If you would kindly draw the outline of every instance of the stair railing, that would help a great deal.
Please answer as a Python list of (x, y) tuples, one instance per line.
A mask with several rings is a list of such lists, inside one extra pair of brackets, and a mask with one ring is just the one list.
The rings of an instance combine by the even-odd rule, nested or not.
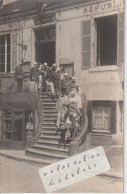
[(69, 145), (69, 156), (71, 156), (79, 153), (79, 148), (85, 141), (88, 129), (88, 124), (87, 109), (87, 104), (85, 95), (83, 93), (82, 98), (82, 109), (80, 117), (80, 123), (79, 127), (75, 128), (77, 127), (74, 128), (73, 126), (73, 131), (74, 129), (73, 133), (72, 140)]

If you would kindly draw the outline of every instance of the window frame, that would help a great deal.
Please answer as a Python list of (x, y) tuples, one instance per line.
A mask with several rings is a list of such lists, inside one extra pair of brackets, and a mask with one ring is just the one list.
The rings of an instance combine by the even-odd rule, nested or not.
[[(92, 42), (94, 42), (95, 46), (95, 52), (92, 47), (91, 54), (93, 57), (92, 62), (94, 63), (92, 63), (94, 67), (102, 67), (106, 66), (104, 67), (117, 66), (118, 64), (118, 60), (119, 54), (118, 49), (119, 51), (119, 41), (118, 43), (119, 39), (119, 14), (117, 13), (113, 13), (115, 14), (110, 14), (101, 16), (97, 16), (93, 18), (92, 17), (93, 23), (91, 31), (92, 29)], [(106, 17), (110, 17), (111, 16), (116, 16), (117, 18), (117, 46), (116, 51), (117, 49), (116, 56), (117, 54), (116, 59), (116, 64), (106, 65), (97, 65), (97, 22), (95, 20)], [(95, 29), (96, 31), (96, 38), (94, 35)]]
[[(5, 56), (4, 67), (4, 71), (2, 72), (1, 70), (1, 73), (10, 73), (14, 71), (13, 68), (12, 60), (13, 58), (12, 54), (13, 52), (13, 48), (16, 48), (16, 62), (15, 66), (17, 66), (18, 60), (18, 52), (17, 37), (17, 32), (12, 32), (14, 33), (5, 33), (7, 34), (0, 33), (0, 36), (4, 36), (5, 38), (4, 47), (5, 45), (5, 52), (4, 50)], [(8, 55), (7, 50), (7, 48), (8, 44), (7, 46), (7, 40), (8, 36), (7, 38), (8, 35), (10, 39), (10, 45), (9, 43), (10, 49), (10, 53), (9, 51), (10, 58), (9, 62), (10, 64), (9, 69), (11, 70), (7, 71), (8, 60), (7, 62)], [(16, 44), (14, 47), (12, 41), (12, 36), (16, 36)]]
[[(6, 35), (0, 34), (0, 36), (4, 36), (4, 45), (0, 45), (0, 46), (4, 46), (5, 47), (4, 54), (3, 53), (2, 55), (4, 55), (5, 59), (4, 60), (4, 71), (1, 73), (6, 73), (10, 73), (11, 69), (11, 57), (10, 58), (9, 63), (10, 61), (10, 71), (8, 72), (7, 69), (7, 61), (8, 53), (7, 49), (8, 45), (10, 46), (10, 56), (11, 56), (11, 35), (9, 34), (4, 34)], [(7, 38), (8, 35), (10, 39), (10, 44), (8, 44), (7, 45), (7, 40), (8, 36)], [(1, 57), (1, 54), (0, 55)], [(1, 62), (1, 64), (2, 64), (2, 63)]]
[[(109, 103), (101, 102), (103, 103), (99, 102), (95, 104), (93, 104), (93, 125), (92, 132), (96, 132), (107, 133), (111, 133), (111, 128), (112, 126), (111, 122), (112, 118), (112, 112), (111, 114), (112, 109), (111, 111), (111, 104)], [(102, 129), (100, 129), (101, 127), (98, 128), (98, 129), (94, 128), (95, 123), (94, 122), (96, 116), (95, 115), (95, 107), (102, 107), (101, 117), (100, 115), (101, 118), (102, 116), (102, 121), (104, 122), (101, 122)], [(105, 120), (105, 118), (109, 118), (110, 119), (109, 123), (110, 121), (110, 128), (108, 129), (105, 128), (104, 118)], [(105, 117), (105, 112), (104, 111), (105, 107), (106, 107), (110, 108), (110, 116), (109, 117)], [(99, 116), (98, 117), (99, 119)]]

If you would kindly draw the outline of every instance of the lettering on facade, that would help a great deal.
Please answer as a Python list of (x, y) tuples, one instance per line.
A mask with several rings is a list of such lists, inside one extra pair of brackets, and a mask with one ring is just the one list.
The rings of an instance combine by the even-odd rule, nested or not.
[(94, 4), (89, 6), (86, 6), (84, 9), (84, 14), (87, 15), (91, 14), (102, 13), (108, 11), (113, 11), (117, 9), (122, 10), (123, 10), (124, 6), (124, 1), (122, 0), (114, 0), (116, 1), (111, 1), (107, 2)]

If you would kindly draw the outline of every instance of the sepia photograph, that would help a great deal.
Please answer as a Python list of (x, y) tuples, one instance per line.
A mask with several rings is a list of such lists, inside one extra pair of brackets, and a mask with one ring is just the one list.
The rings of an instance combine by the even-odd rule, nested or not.
[(124, 193), (124, 53), (125, 9), (124, 0), (0, 0), (0, 193), (44, 193), (48, 192), (63, 193)]

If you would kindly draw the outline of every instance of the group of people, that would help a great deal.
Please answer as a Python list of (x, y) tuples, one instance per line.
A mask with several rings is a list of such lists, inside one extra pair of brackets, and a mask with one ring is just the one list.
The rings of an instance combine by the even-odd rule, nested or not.
[(34, 62), (34, 67), (31, 68), (30, 73), (30, 78), (31, 84), (33, 80), (35, 85), (36, 82), (36, 87), (38, 90), (39, 91), (50, 91), (52, 96), (56, 95), (58, 92), (60, 88), (59, 89), (60, 85), (60, 68), (57, 68), (57, 65), (54, 63), (50, 68), (46, 62), (43, 64), (39, 64), (36, 62)]
[(54, 63), (50, 68), (47, 63), (41, 64), (40, 65), (36, 62), (34, 62), (34, 67), (31, 68), (30, 75), (30, 80), (36, 82), (36, 85), (38, 89), (38, 91), (50, 91), (52, 96), (56, 96), (58, 97), (57, 106), (58, 110), (57, 121), (57, 127), (56, 136), (59, 130), (63, 135), (65, 137), (62, 139), (66, 140), (70, 138), (74, 135), (74, 130), (79, 129), (81, 125), (83, 112), (84, 97), (82, 92), (78, 84), (76, 81), (75, 77), (69, 77), (68, 73), (65, 70), (64, 66), (62, 65), (59, 67)]
[[(51, 92), (51, 96), (57, 96), (58, 97), (57, 104), (58, 111), (57, 120), (57, 127), (56, 136), (59, 130), (63, 136), (61, 136), (64, 140), (65, 141), (72, 138), (73, 135), (74, 137), (74, 132), (76, 129), (79, 130), (82, 124), (83, 113), (84, 109), (84, 104), (86, 104), (86, 100), (85, 97), (76, 81), (75, 77), (69, 77), (68, 73), (65, 70), (64, 66), (62, 65), (59, 67), (54, 63), (50, 68), (47, 63), (41, 64), (36, 63), (38, 62), (34, 62), (34, 66), (30, 69), (30, 83), (31, 87), (36, 86), (36, 89), (41, 92), (42, 91), (49, 91), (50, 94)], [(16, 68), (16, 70), (17, 80), (21, 82), (22, 76), (21, 66), (18, 67), (20, 68)], [(52, 98), (55, 99), (54, 97)]]

